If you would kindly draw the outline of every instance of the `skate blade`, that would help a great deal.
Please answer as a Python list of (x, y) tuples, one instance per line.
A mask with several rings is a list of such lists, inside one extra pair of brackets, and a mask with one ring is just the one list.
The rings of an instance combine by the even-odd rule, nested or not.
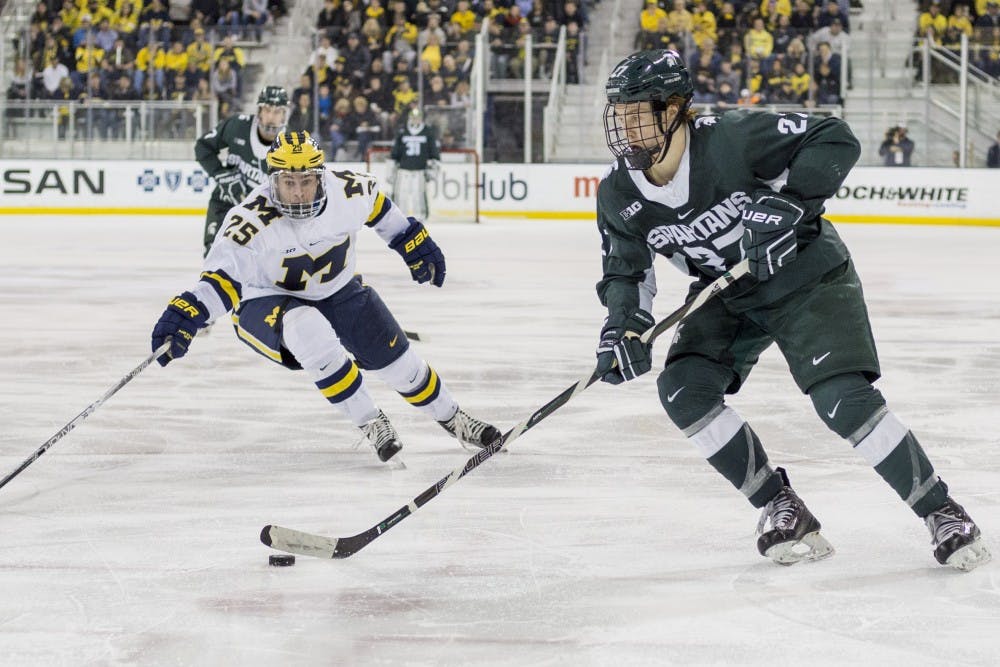
[(821, 560), (832, 556), (835, 552), (833, 546), (817, 531), (805, 534), (798, 542), (788, 542), (775, 545), (766, 550), (765, 556), (771, 559), (778, 564), (788, 566), (801, 562), (809, 562)]
[(984, 564), (988, 563), (992, 559), (992, 555), (980, 539), (957, 550), (947, 559), (946, 565), (964, 572), (968, 572)]

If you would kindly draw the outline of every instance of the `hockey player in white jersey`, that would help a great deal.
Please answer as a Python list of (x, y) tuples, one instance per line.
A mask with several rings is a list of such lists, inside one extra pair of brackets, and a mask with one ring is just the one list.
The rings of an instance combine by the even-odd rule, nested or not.
[(184, 355), (197, 332), (230, 310), (238, 337), (258, 353), (290, 369), (305, 369), (324, 397), (359, 427), (382, 461), (387, 461), (402, 448), (399, 435), (366, 388), (365, 375), (377, 376), (464, 444), (485, 447), (501, 435), (496, 428), (463, 412), (434, 370), (412, 350), (403, 331), (377, 293), (356, 275), (355, 235), (368, 226), (402, 256), (416, 282), (443, 285), (446, 268), (442, 252), (419, 220), (404, 216), (369, 174), (325, 168), (323, 151), (307, 132), (288, 132), (279, 135), (267, 153), (268, 179), (227, 213), (222, 229), (209, 251), (198, 284), (171, 300), (152, 332), (153, 350), (170, 337), (171, 349), (158, 360), (162, 366)]

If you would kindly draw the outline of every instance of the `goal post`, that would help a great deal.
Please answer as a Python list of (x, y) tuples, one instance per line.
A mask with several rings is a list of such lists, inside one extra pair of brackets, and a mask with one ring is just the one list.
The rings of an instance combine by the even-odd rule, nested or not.
[[(479, 183), (481, 177), (479, 155), (475, 149), (467, 148), (441, 148), (440, 169), (435, 179), (427, 183), (429, 221), (480, 222), (479, 203), (480, 198)], [(366, 158), (366, 167), (369, 173), (374, 174), (387, 190), (391, 190), (391, 184), (386, 183), (390, 150), (390, 146), (372, 146), (368, 150)]]

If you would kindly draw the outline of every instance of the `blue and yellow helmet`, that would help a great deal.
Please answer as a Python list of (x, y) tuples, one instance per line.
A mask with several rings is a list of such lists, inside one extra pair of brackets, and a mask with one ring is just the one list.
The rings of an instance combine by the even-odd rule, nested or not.
[(272, 200), (279, 211), (288, 218), (299, 220), (315, 217), (322, 209), (327, 199), (325, 188), (324, 152), (307, 131), (295, 132), (285, 132), (278, 135), (272, 144), (266, 156)]

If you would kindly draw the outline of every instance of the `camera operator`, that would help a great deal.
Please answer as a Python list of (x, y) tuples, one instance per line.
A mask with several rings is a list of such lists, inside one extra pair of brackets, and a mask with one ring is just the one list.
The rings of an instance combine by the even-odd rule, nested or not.
[(911, 167), (911, 156), (914, 149), (914, 142), (907, 137), (907, 128), (900, 126), (890, 127), (886, 134), (885, 138), (879, 149), (879, 155), (884, 158), (884, 166), (891, 167)]

